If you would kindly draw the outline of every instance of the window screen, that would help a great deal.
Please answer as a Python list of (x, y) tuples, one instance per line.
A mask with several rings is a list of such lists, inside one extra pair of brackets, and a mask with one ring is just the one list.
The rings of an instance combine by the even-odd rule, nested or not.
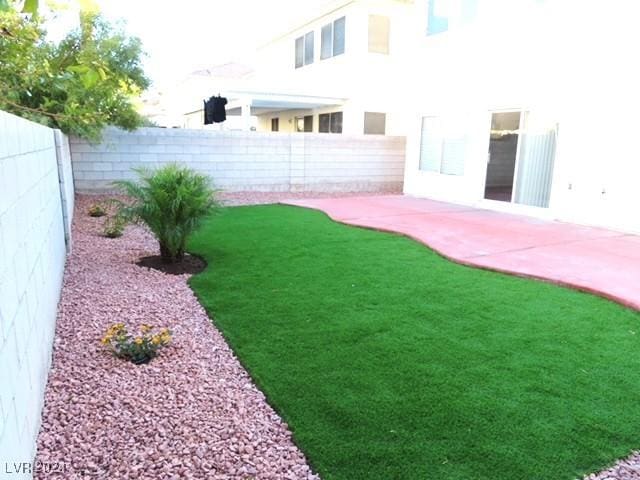
[(304, 132), (313, 132), (313, 115), (309, 115), (304, 117)]
[(342, 133), (343, 112), (331, 112), (333, 113), (321, 114), (319, 116), (319, 132), (324, 133)]
[(365, 112), (364, 117), (364, 134), (375, 134), (384, 135), (386, 128), (386, 114), (377, 112)]
[(368, 40), (368, 48), (370, 53), (376, 53), (389, 54), (389, 49), (390, 22), (389, 17), (377, 15), (369, 15)]
[(333, 45), (332, 37), (333, 35), (332, 30), (333, 24), (329, 24), (322, 27), (321, 32), (321, 59), (326, 59), (332, 57)]
[(345, 28), (346, 18), (342, 17), (334, 21), (333, 26), (333, 57), (345, 53)]
[(312, 64), (314, 60), (314, 32), (308, 32), (304, 37), (304, 65)]
[(321, 32), (321, 49), (320, 58), (325, 59), (345, 53), (345, 34), (346, 17), (341, 17), (333, 22), (322, 27)]
[(343, 112), (333, 112), (330, 116), (330, 132), (333, 133), (342, 133)]
[(329, 133), (330, 129), (330, 114), (320, 114), (319, 117), (319, 132), (322, 133)]
[(304, 64), (304, 37), (300, 37), (295, 40), (295, 68), (301, 68)]

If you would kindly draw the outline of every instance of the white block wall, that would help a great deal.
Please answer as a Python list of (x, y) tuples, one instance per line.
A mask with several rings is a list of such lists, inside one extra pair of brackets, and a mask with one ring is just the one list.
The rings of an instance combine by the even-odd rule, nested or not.
[(384, 191), (401, 189), (404, 169), (405, 138), (388, 136), (249, 132), (146, 128), (131, 133), (111, 128), (105, 132), (102, 143), (97, 145), (72, 137), (70, 143), (76, 191), (88, 193), (113, 190), (111, 183), (116, 180), (136, 178), (132, 168), (143, 167), (153, 168), (162, 164), (176, 162), (186, 165), (211, 176), (216, 187), (228, 191)]
[(65, 239), (68, 253), (72, 247), (71, 226), (74, 208), (74, 185), (69, 138), (59, 130), (54, 130), (54, 134), (56, 149), (57, 165), (61, 196), (61, 204), (63, 216), (65, 232)]
[[(67, 207), (72, 206), (73, 192), (70, 179), (65, 178), (64, 170), (59, 177), (56, 144), (53, 130), (0, 111), (0, 467), (5, 474), (5, 463), (31, 462), (34, 457), (45, 385), (50, 362), (56, 315), (65, 261), (65, 232), (60, 185), (62, 179), (68, 198)], [(67, 138), (58, 133), (61, 142)], [(60, 163), (69, 164), (68, 157)], [(10, 478), (20, 478), (15, 474)]]
[[(370, 135), (346, 136), (327, 134), (314, 134), (301, 137), (304, 147), (303, 178), (299, 180), (307, 191), (380, 191), (402, 189), (405, 157), (405, 137), (398, 137)], [(296, 134), (292, 134), (292, 138), (296, 139)]]

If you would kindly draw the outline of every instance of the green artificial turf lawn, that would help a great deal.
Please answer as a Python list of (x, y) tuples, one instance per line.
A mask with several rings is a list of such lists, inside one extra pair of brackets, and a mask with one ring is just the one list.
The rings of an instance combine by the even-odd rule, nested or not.
[(571, 479), (603, 467), (640, 446), (640, 315), (604, 299), (544, 283), (461, 266), (444, 259), (423, 245), (403, 237), (336, 224), (320, 212), (285, 206), (233, 207), (207, 222), (189, 243), (189, 250), (205, 257), (210, 266), (189, 283), (250, 374), (294, 432), (295, 440), (323, 480), (426, 479)]

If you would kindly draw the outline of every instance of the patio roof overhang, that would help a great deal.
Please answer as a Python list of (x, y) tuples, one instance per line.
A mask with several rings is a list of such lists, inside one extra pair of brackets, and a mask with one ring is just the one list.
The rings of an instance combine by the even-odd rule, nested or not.
[(326, 106), (341, 105), (345, 102), (345, 98), (297, 94), (258, 92), (228, 92), (229, 103), (226, 108), (227, 115), (242, 115), (242, 108), (250, 108), (250, 115), (261, 115), (273, 112), (288, 110), (299, 110), (319, 108)]

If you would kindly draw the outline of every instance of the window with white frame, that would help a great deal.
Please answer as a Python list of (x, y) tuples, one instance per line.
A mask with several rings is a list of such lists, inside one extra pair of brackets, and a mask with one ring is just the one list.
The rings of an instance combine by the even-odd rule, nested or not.
[(428, 35), (432, 35), (448, 31), (449, 27), (449, 12), (451, 4), (451, 0), (428, 0), (427, 34)]
[(313, 31), (295, 39), (295, 68), (299, 68), (306, 65), (312, 64), (314, 60), (314, 33)]
[(455, 122), (444, 122), (441, 117), (433, 116), (427, 116), (422, 118), (419, 165), (419, 170), (449, 175), (464, 175), (464, 170), (468, 141), (468, 136), (463, 130), (457, 127)]
[(346, 18), (342, 17), (322, 27), (321, 32), (321, 50), (320, 59), (326, 59), (345, 53), (345, 38)]
[(479, 0), (428, 0), (427, 13), (427, 35), (433, 35), (445, 32), (451, 28), (452, 24), (465, 24), (473, 21), (477, 14)]

